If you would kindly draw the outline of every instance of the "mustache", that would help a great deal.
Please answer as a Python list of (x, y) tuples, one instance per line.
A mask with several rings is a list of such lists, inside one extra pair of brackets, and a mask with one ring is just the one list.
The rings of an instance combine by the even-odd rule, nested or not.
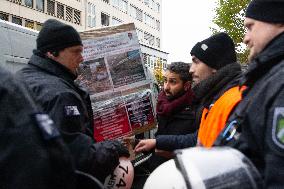
[(163, 91), (167, 94), (170, 94), (172, 96), (173, 95), (169, 90), (165, 90)]

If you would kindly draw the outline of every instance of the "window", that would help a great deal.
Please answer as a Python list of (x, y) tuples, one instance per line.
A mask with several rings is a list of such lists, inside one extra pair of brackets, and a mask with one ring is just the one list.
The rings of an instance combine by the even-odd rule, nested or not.
[(146, 32), (144, 32), (144, 39), (146, 43), (147, 44), (153, 46), (154, 44), (154, 36)]
[(112, 25), (117, 25), (123, 22), (119, 19), (114, 17), (112, 19)]
[(94, 4), (93, 6), (93, 4), (89, 2), (88, 5), (88, 17), (87, 21), (88, 27), (95, 27), (96, 25), (96, 8)]
[(156, 45), (159, 49), (160, 47), (160, 38), (156, 38)]
[(128, 2), (125, 0), (112, 0), (112, 5), (117, 8), (123, 12), (127, 13), (128, 9)]
[(109, 26), (109, 15), (105, 14), (106, 13), (101, 13), (101, 25), (104, 26)]
[(136, 18), (136, 7), (135, 7), (132, 5), (130, 5), (129, 11), (129, 15), (134, 18)]
[(9, 0), (12, 2), (17, 4), (21, 4), (22, 0)]
[(121, 0), (121, 3), (120, 10), (126, 13), (127, 13), (128, 9), (128, 2), (123, 0)]
[(149, 0), (144, 0), (144, 4), (147, 5), (149, 5)]
[(8, 21), (9, 17), (9, 15), (4, 13), (0, 12), (0, 19), (3, 20)]
[(132, 17), (140, 21), (143, 21), (143, 14), (142, 10), (138, 9), (139, 8), (132, 6), (134, 5), (130, 5), (130, 7), (129, 12), (131, 13), (129, 13), (131, 17)]
[(143, 20), (143, 14), (142, 10), (138, 9), (136, 9), (136, 19), (142, 22)]
[(144, 20), (147, 25), (153, 28), (155, 28), (155, 27), (154, 20), (155, 22), (154, 18), (145, 13), (144, 14)]
[(43, 12), (44, 10), (44, 0), (36, 0), (36, 9)]
[(92, 3), (88, 2), (88, 6), (87, 9), (88, 11), (87, 10), (88, 14), (91, 14)]
[(88, 15), (87, 20), (88, 27), (92, 27), (92, 23), (91, 16), (89, 16)]
[(112, 4), (113, 6), (118, 8), (119, 6), (119, 0), (112, 0)]
[(152, 56), (150, 56), (150, 68), (154, 68), (154, 60)]
[(71, 22), (73, 21), (72, 17), (73, 19), (73, 9), (70, 7), (66, 7), (66, 19), (65, 17), (66, 21)]
[(143, 31), (140, 29), (135, 30), (137, 31), (138, 40), (141, 41), (143, 40)]
[(34, 29), (34, 22), (29, 20), (25, 20), (25, 27), (29, 28)]
[(55, 16), (55, 2), (50, 0), (47, 0), (47, 13), (50, 15)]
[(22, 19), (14, 16), (12, 18), (12, 23), (19, 24), (17, 25), (22, 25)]
[(160, 30), (160, 23), (157, 19), (156, 21), (156, 28), (159, 32)]
[(81, 23), (81, 12), (77, 10), (74, 10), (74, 23), (78, 25), (82, 24)]
[(57, 3), (57, 17), (61, 19), (64, 19), (64, 5), (59, 3)]
[(24, 0), (24, 4), (29, 7), (33, 7), (33, 0)]
[(163, 68), (166, 69), (167, 67), (167, 60), (165, 59), (163, 59), (162, 63), (163, 61), (162, 65), (163, 63)]
[(39, 31), (42, 29), (42, 24), (40, 23), (36, 23), (35, 29)]
[(160, 10), (160, 4), (158, 2), (156, 5), (156, 10), (159, 14)]

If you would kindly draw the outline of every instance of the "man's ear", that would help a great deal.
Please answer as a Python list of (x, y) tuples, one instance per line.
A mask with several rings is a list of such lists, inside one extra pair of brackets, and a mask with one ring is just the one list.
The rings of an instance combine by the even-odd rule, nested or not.
[(188, 81), (184, 83), (184, 90), (187, 91), (191, 88), (191, 83), (192, 82)]
[(46, 52), (45, 56), (46, 54), (46, 58), (47, 57), (53, 60), (54, 60), (55, 56), (50, 52)]

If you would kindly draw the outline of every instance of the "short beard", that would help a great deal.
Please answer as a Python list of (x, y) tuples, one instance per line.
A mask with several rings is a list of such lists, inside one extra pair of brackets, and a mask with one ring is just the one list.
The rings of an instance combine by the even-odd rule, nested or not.
[(175, 95), (167, 96), (167, 98), (170, 102), (171, 101), (180, 97), (184, 95), (186, 91), (184, 90), (183, 90), (179, 92)]

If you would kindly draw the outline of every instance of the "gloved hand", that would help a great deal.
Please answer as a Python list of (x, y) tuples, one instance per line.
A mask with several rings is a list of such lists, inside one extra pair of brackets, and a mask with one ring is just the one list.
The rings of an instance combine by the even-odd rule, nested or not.
[(97, 178), (98, 178), (103, 184), (106, 177), (113, 172), (115, 168), (119, 165), (119, 154), (117, 151), (115, 146), (112, 141), (102, 141), (104, 142), (100, 142), (93, 144), (92, 149), (93, 147), (92, 157), (91, 159), (92, 163), (92, 167), (90, 167), (90, 173)]
[(128, 157), (126, 158), (130, 157), (130, 154), (128, 150), (121, 142), (117, 140), (112, 140), (114, 141), (111, 141), (113, 145), (114, 145), (119, 156), (120, 157)]

